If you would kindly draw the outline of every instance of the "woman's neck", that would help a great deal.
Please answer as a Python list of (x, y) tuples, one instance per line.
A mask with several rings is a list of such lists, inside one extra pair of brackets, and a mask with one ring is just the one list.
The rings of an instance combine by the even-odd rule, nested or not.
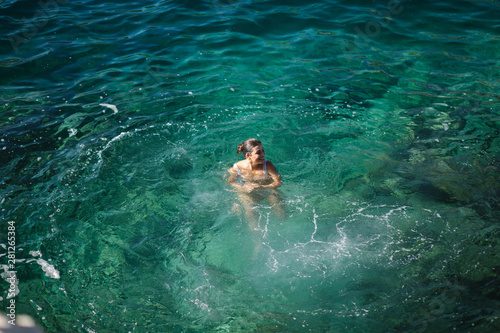
[(250, 161), (248, 161), (248, 164), (251, 171), (252, 169), (252, 171), (260, 169), (262, 165), (261, 163), (256, 163), (254, 164)]

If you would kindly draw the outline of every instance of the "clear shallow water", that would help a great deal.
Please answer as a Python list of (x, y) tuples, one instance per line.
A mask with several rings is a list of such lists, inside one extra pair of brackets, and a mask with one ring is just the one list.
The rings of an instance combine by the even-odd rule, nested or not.
[[(284, 331), (343, 332), (437, 331), (495, 332), (499, 329), (498, 189), (499, 70), (498, 1), (414, 2), (357, 1), (315, 2), (225, 1), (200, 2), (176, 1), (125, 3), (85, 1), (63, 3), (43, 11), (39, 4), (23, 1), (2, 2), (1, 76), (1, 131), (2, 221), (15, 221), (17, 242), (18, 313), (29, 313), (48, 332), (280, 332)], [(282, 172), (289, 219), (277, 220), (263, 204), (258, 228), (253, 233), (223, 180), (227, 170), (237, 159), (236, 146), (248, 137), (258, 137), (265, 145), (267, 156)], [(6, 310), (8, 282), (2, 280), (2, 306)], [(7, 224), (3, 223), (1, 244), (7, 245)], [(116, 105), (117, 112), (101, 104)], [(24, 25), (23, 16), (35, 25)]]

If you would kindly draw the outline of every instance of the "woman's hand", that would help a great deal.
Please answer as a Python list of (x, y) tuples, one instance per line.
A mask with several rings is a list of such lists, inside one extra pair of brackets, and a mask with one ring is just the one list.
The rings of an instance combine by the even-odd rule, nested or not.
[(261, 185), (253, 183), (245, 183), (242, 187), (245, 192), (250, 193), (256, 189), (261, 187)]

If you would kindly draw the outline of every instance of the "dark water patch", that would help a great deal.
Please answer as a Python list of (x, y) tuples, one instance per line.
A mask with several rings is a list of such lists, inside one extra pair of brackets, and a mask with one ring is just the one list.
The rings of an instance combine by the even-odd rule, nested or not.
[[(461, 1), (453, 3), (376, 2), (371, 1), (290, 3), (221, 0), (196, 2), (174, 1), (135, 3), (68, 2), (46, 17), (48, 23), (14, 52), (7, 35), (23, 32), (21, 17), (33, 18), (39, 5), (5, 1), (2, 46), (1, 143), (2, 217), (17, 224), (19, 276), (18, 312), (30, 313), (48, 332), (85, 331), (341, 331), (494, 330), (498, 325), (497, 292), (498, 151), (498, 50), (495, 32), (498, 6), (491, 2)], [(249, 137), (258, 137), (284, 179), (283, 196), (289, 215), (286, 221), (278, 220), (264, 201), (256, 206), (259, 219), (256, 228), (250, 228), (238, 197), (224, 183), (228, 168), (241, 157), (236, 155), (236, 146)]]

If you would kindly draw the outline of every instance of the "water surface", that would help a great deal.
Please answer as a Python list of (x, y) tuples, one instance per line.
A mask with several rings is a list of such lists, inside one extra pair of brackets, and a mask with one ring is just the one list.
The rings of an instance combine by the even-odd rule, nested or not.
[[(495, 1), (259, 1), (249, 0), (106, 2), (83, 0), (40, 3), (14, 0), (1, 3), (0, 186), (2, 193), (2, 312), (8, 307), (7, 221), (14, 221), (16, 228), (17, 314), (29, 313), (46, 332), (496, 332), (499, 328), (499, 194), (499, 3)], [(236, 146), (249, 137), (259, 138), (283, 177), (288, 219), (279, 221), (264, 202), (259, 208), (258, 230), (251, 230), (236, 197), (224, 181), (229, 167), (238, 160)]]

